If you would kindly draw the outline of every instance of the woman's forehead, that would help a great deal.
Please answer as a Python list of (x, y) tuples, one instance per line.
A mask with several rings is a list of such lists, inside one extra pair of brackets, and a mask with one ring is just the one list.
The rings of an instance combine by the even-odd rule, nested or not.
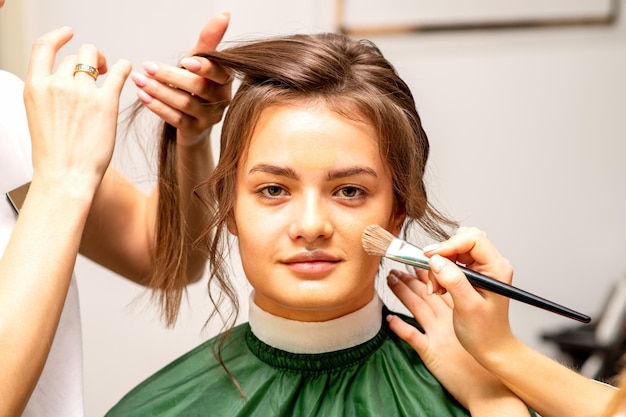
[(370, 164), (380, 165), (384, 163), (380, 156), (377, 133), (373, 126), (362, 122), (349, 119), (329, 109), (323, 105), (275, 105), (268, 107), (261, 112), (250, 139), (242, 162), (249, 164), (261, 161), (271, 161), (296, 164), (297, 166), (318, 169), (336, 165), (340, 163), (351, 165), (366, 161)]

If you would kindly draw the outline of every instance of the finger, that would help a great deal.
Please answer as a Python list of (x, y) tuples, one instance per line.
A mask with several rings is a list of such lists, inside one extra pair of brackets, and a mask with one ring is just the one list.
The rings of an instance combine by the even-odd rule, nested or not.
[(50, 75), (54, 66), (56, 55), (59, 49), (69, 41), (73, 36), (73, 30), (69, 27), (64, 27), (52, 31), (38, 38), (34, 43), (32, 47), (27, 76), (30, 79), (34, 77), (46, 76)]
[[(176, 127), (181, 127), (177, 119), (190, 118), (196, 120), (207, 120), (211, 119), (212, 124), (219, 122), (225, 105), (218, 109), (219, 106), (215, 106), (203, 99), (187, 92), (147, 78), (141, 74), (136, 73), (132, 73), (131, 78), (134, 83), (138, 87), (137, 94), (140, 100), (152, 111), (160, 117)], [(215, 120), (212, 120), (211, 113), (216, 113)]]
[[(168, 67), (176, 71), (186, 73), (183, 77), (191, 76), (198, 80), (202, 88), (195, 87), (188, 87), (186, 83), (179, 80), (175, 82), (183, 84), (185, 89), (179, 89), (166, 82), (162, 82), (142, 74), (134, 72), (130, 76), (138, 89), (137, 94), (140, 99), (151, 111), (177, 128), (191, 127), (192, 130), (201, 131), (217, 123), (221, 120), (225, 109), (230, 102), (231, 94), (230, 86), (220, 86), (215, 88), (215, 84), (203, 78), (176, 67)], [(155, 76), (163, 75), (159, 69)], [(174, 82), (175, 78), (163, 77)], [(203, 88), (208, 83), (214, 86)], [(186, 91), (188, 88), (191, 92)]]
[[(432, 293), (432, 288), (428, 288), (432, 281), (436, 282), (435, 278), (427, 278), (426, 283), (414, 277), (410, 274), (395, 270), (391, 270), (390, 274), (401, 281), (414, 293), (422, 299), (430, 308), (436, 317), (444, 315), (450, 316), (450, 309), (452, 302), (449, 296), (444, 298), (440, 295)], [(420, 274), (424, 273), (428, 274), (428, 271), (423, 270)]]
[(439, 296), (439, 297), (445, 304), (448, 308), (452, 309), (454, 308), (454, 304), (452, 296), (446, 290), (446, 293)]
[(431, 245), (424, 248), (425, 253), (430, 257), (435, 253), (448, 258), (454, 262), (459, 262), (470, 268), (499, 279), (510, 284), (513, 274), (513, 268), (507, 259), (503, 257), (487, 237), (486, 233), (474, 227), (462, 227), (458, 229), (456, 234), (447, 240), (436, 245)]
[[(178, 129), (184, 129), (193, 128), (193, 123), (198, 123), (198, 119), (188, 114), (189, 109), (184, 112), (161, 101), (138, 88), (136, 92), (138, 98), (147, 108), (166, 122)], [(197, 130), (201, 131), (218, 122), (221, 118), (223, 111), (216, 107), (212, 106), (205, 106), (205, 115), (202, 123), (198, 124)], [(196, 105), (202, 107), (201, 103)]]
[[(475, 256), (487, 258), (498, 252), (494, 245), (487, 239), (486, 233), (477, 228), (471, 227), (460, 227), (455, 234), (445, 241), (439, 244), (426, 247), (429, 253), (436, 253), (449, 258), (452, 256), (462, 256), (466, 254), (473, 253)], [(473, 262), (475, 258), (469, 260), (469, 262)]]
[(428, 337), (418, 329), (394, 315), (388, 315), (386, 319), (391, 330), (421, 355), (425, 352), (428, 347)]
[(123, 87), (126, 80), (129, 76), (132, 69), (132, 66), (130, 62), (126, 60), (119, 60), (112, 66), (102, 86), (102, 88), (106, 89), (114, 94), (118, 99), (120, 95)]
[(436, 254), (431, 257), (430, 262), (432, 275), (447, 291), (450, 295), (455, 308), (461, 310), (466, 309), (473, 305), (482, 301), (482, 295), (473, 288), (460, 268), (454, 263), (442, 256)]
[(222, 12), (210, 18), (209, 20), (202, 29), (196, 43), (192, 48), (188, 55), (189, 56), (194, 55), (200, 52), (215, 50), (217, 46), (221, 41), (228, 27), (230, 20), (230, 12)]
[(429, 304), (425, 300), (427, 296), (424, 284), (413, 278), (408, 274), (397, 271), (391, 271), (388, 277), (388, 285), (397, 298), (404, 304), (414, 317), (422, 326), (427, 332), (435, 317), (433, 310)]
[(413, 269), (417, 278), (422, 282), (426, 284), (429, 280), (428, 275), (428, 270), (422, 269), (423, 268), (414, 267)]
[(497, 249), (490, 241), (484, 231), (474, 227), (461, 227), (456, 232), (449, 240), (451, 244), (457, 247), (459, 251), (458, 261), (464, 264), (468, 265), (475, 262), (486, 263), (500, 255)]
[(426, 287), (426, 283), (422, 281), (415, 276), (406, 272), (397, 269), (393, 269), (389, 271), (389, 276), (400, 280), (414, 292), (420, 296), (420, 297), (424, 297), (428, 295), (428, 292)]
[(77, 61), (77, 55), (68, 55), (63, 57), (56, 71), (55, 75), (63, 79), (73, 80), (74, 76), (73, 74)]
[(198, 75), (183, 68), (149, 62), (144, 63), (143, 67), (148, 77), (181, 90), (198, 96), (209, 102), (229, 101), (231, 93), (231, 89), (227, 79), (229, 76), (222, 70), (205, 59), (208, 66), (204, 67)]
[(446, 289), (433, 277), (431, 272), (429, 270), (428, 277), (429, 293), (431, 294), (442, 295), (446, 293)]
[(106, 59), (100, 50), (91, 44), (83, 44), (79, 49), (77, 60), (77, 65), (84, 65), (95, 69), (96, 73), (95, 76), (83, 70), (74, 70), (74, 79), (81, 81), (96, 81), (99, 74), (106, 73), (107, 69)]
[(445, 289), (434, 279), (430, 277), (430, 271), (421, 268), (415, 267), (414, 266), (414, 270), (417, 278), (426, 285), (427, 294), (436, 294), (441, 295), (445, 293)]
[(208, 59), (200, 56), (196, 56), (192, 57), (188, 57), (184, 58), (180, 61), (180, 65), (185, 69), (221, 85), (226, 85), (233, 81), (234, 78), (231, 73), (225, 70), (220, 66), (213, 63)]

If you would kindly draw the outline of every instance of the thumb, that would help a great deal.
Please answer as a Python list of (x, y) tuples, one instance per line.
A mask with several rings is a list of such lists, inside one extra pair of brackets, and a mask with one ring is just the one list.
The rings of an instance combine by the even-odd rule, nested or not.
[(212, 17), (202, 29), (196, 43), (190, 51), (190, 55), (193, 55), (202, 52), (215, 50), (222, 39), (228, 27), (230, 20), (230, 12), (223, 12)]
[(435, 280), (452, 296), (454, 305), (456, 309), (461, 309), (468, 308), (482, 297), (471, 285), (462, 270), (454, 263), (448, 259), (436, 254), (430, 258), (431, 273)]

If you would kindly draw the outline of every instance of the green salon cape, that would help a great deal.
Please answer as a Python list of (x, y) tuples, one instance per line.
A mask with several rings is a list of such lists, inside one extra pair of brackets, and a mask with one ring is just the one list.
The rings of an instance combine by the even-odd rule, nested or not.
[[(294, 417), (309, 416), (337, 417), (354, 416), (375, 416), (379, 417), (412, 416), (456, 417), (470, 415), (443, 387), (427, 369), (415, 351), (391, 331), (385, 320), (376, 337), (355, 347), (322, 354), (296, 354), (276, 349), (260, 341), (252, 332), (248, 323), (235, 327), (223, 349), (221, 356), (244, 393), (245, 399), (213, 354), (211, 347), (216, 339), (204, 343), (177, 359), (137, 386), (109, 411), (106, 417), (153, 416), (216, 416), (223, 417), (250, 416)], [(415, 325), (412, 319), (402, 318)], [(383, 317), (389, 312), (384, 309)]]

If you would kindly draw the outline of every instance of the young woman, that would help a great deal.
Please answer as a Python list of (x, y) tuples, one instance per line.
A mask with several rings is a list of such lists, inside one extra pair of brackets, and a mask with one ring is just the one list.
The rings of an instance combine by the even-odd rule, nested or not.
[[(249, 321), (190, 351), (136, 387), (109, 412), (108, 417), (141, 415), (284, 416), (317, 415), (330, 416), (361, 415), (384, 416), (413, 415), (447, 416), (488, 415), (529, 416), (528, 407), (466, 354), (456, 373), (481, 382), (464, 388), (447, 377), (450, 389), (446, 390), (409, 345), (393, 335), (382, 317), (388, 314), (374, 288), (381, 258), (367, 255), (360, 242), (365, 227), (377, 223), (396, 235), (415, 221), (434, 236), (446, 236), (445, 228), (453, 224), (437, 212), (428, 201), (423, 180), (429, 145), (408, 87), (374, 45), (333, 34), (270, 38), (203, 55), (242, 79), (227, 113), (222, 130), (221, 153), (218, 165), (206, 183), (197, 190), (209, 209), (206, 236), (212, 278), (236, 301), (224, 264), (230, 234), (236, 238), (245, 274), (254, 289), (251, 295)], [(170, 199), (163, 214), (178, 208)], [(158, 256), (173, 257), (166, 247)], [(180, 226), (170, 223), (173, 234)], [(463, 352), (458, 342), (451, 348)]]
[[(453, 237), (438, 244), (425, 248), (432, 268), (430, 273), (419, 272), (420, 280), (399, 271), (393, 271), (388, 280), (393, 291), (410, 310), (420, 324), (434, 330), (421, 334), (398, 318), (390, 317), (390, 327), (403, 339), (410, 343), (422, 356), (438, 364), (437, 372), (453, 372), (456, 365), (456, 357), (446, 354), (446, 347), (457, 338), (482, 366), (496, 376), (513, 392), (544, 417), (568, 416), (573, 417), (617, 417), (619, 410), (623, 416), (626, 390), (617, 392), (615, 388), (587, 378), (530, 348), (513, 336), (508, 321), (508, 299), (489, 292), (478, 291), (473, 288), (453, 261), (459, 261), (478, 271), (510, 283), (514, 272), (509, 264), (480, 230), (473, 228), (461, 228)], [(450, 293), (441, 297), (435, 293), (444, 291)], [(468, 378), (466, 384), (476, 382)]]

